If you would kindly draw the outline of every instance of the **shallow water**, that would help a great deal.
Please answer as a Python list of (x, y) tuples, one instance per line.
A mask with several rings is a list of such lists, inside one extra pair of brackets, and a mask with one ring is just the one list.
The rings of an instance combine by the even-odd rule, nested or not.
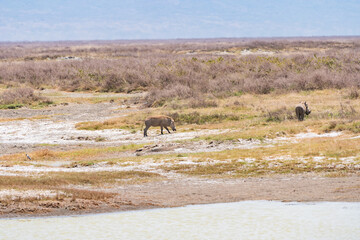
[(359, 239), (360, 233), (360, 202), (355, 203), (333, 202), (309, 203), (286, 203), (270, 201), (246, 201), (244, 202), (202, 205), (196, 205), (178, 208), (159, 209), (68, 217), (53, 217), (18, 219), (0, 219), (0, 239), (327, 239)]

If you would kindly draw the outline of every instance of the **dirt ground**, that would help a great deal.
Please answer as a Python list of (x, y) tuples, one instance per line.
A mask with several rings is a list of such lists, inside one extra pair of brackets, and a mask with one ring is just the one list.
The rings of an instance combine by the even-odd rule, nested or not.
[[(123, 116), (138, 111), (139, 106), (130, 107), (109, 102), (93, 104), (87, 103), (78, 104), (74, 103), (66, 105), (61, 105), (52, 107), (45, 109), (31, 109), (25, 108), (13, 110), (0, 110), (0, 155), (22, 152), (29, 152), (46, 148), (52, 150), (65, 150), (88, 147), (115, 146), (123, 145), (132, 143), (137, 144), (148, 143), (163, 144), (176, 141), (191, 139), (197, 136), (209, 134), (216, 134), (228, 131), (227, 129), (221, 130), (207, 130), (187, 132), (179, 132), (169, 135), (159, 135), (159, 128), (150, 128), (148, 132), (149, 137), (143, 138), (143, 131), (132, 132), (120, 129), (110, 129), (90, 131), (76, 129), (75, 124), (80, 122), (93, 121), (102, 121), (111, 118)], [(106, 141), (97, 142), (96, 138), (102, 138)], [(221, 148), (216, 149), (226, 149), (226, 145)], [(173, 150), (169, 145), (169, 151)], [(35, 119), (40, 117), (44, 119)]]
[[(147, 183), (109, 186), (105, 188), (91, 187), (91, 190), (114, 194), (104, 200), (88, 199), (90, 200), (67, 198), (46, 200), (46, 198), (33, 201), (21, 201), (23, 192), (8, 192), (0, 189), (0, 218), (31, 216), (65, 215), (141, 209), (164, 207), (173, 207), (194, 204), (199, 204), (253, 200), (299, 201), (360, 201), (360, 174), (352, 174), (341, 177), (325, 177), (320, 174), (310, 173), (291, 175), (287, 174), (258, 177), (238, 178), (215, 178), (193, 177), (181, 174), (168, 174), (160, 172), (165, 178)], [(227, 129), (214, 129), (195, 131), (177, 132), (173, 134), (159, 135), (159, 129), (150, 128), (148, 138), (144, 138), (141, 131), (133, 132), (119, 129), (88, 131), (75, 129), (75, 123), (86, 121), (98, 121), (125, 115), (138, 110), (137, 106), (120, 105), (110, 101), (99, 103), (73, 103), (54, 106), (44, 109), (34, 109), (0, 110), (0, 136), (0, 156), (15, 153), (28, 153), (43, 148), (59, 151), (89, 147), (120, 146), (124, 144), (143, 143), (147, 145), (134, 151), (129, 151), (108, 157), (144, 156), (152, 154), (211, 152), (237, 148), (244, 149), (251, 149), (263, 146), (269, 146), (275, 142), (284, 141), (296, 141), (296, 138), (291, 139), (277, 139), (260, 142), (253, 140), (224, 141), (220, 142), (213, 141), (209, 142), (204, 141), (190, 142), (183, 141), (199, 136), (209, 134), (218, 134), (233, 130)], [(24, 176), (41, 172), (52, 171), (122, 171), (124, 167), (113, 167), (105, 168), (99, 165), (91, 168), (80, 168), (70, 169), (54, 162), (46, 166), (46, 162), (41, 162), (42, 166), (37, 166), (33, 162), (28, 166), (5, 166), (0, 160), (0, 176)], [(152, 165), (140, 164), (132, 168), (147, 171), (154, 171)], [(296, 136), (298, 138), (322, 137), (319, 135), (306, 133)], [(106, 140), (100, 143), (95, 140), (101, 136)], [(325, 135), (329, 137), (335, 137), (340, 135), (336, 133)], [(82, 97), (81, 93), (69, 96), (70, 97)], [(36, 191), (34, 197), (38, 198)], [(15, 197), (16, 201), (11, 201)]]
[(353, 176), (338, 178), (325, 178), (312, 174), (306, 174), (304, 175), (285, 175), (269, 177), (238, 179), (209, 179), (189, 178), (175, 179), (158, 182), (139, 185), (129, 185), (124, 187), (107, 189), (107, 192), (117, 193), (116, 197), (101, 201), (93, 200), (74, 200), (68, 199), (60, 201), (52, 200), (28, 203), (15, 202), (9, 206), (5, 207), (0, 205), (0, 218), (32, 216), (43, 216), (66, 215), (95, 213), (117, 211), (137, 210), (153, 208), (174, 207), (195, 204), (202, 204), (228, 202), (233, 202), (247, 200), (263, 200), (312, 202), (317, 201), (360, 201), (360, 176)]

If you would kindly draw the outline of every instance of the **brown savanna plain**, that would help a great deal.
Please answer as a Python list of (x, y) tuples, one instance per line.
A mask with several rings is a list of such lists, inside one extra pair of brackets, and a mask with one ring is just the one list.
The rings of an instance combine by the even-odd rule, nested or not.
[[(161, 41), (114, 41), (27, 43), (0, 43), (0, 174), (0, 217), (13, 217), (31, 215), (62, 215), (176, 206), (191, 204), (253, 200), (308, 201), (360, 201), (360, 95), (360, 38), (319, 38), (295, 39), (228, 39)], [(177, 132), (160, 135), (160, 128), (149, 128), (149, 137), (143, 138), (144, 119), (152, 115), (169, 115), (175, 120)], [(303, 122), (295, 119), (295, 106), (302, 101), (307, 101), (312, 112)]]

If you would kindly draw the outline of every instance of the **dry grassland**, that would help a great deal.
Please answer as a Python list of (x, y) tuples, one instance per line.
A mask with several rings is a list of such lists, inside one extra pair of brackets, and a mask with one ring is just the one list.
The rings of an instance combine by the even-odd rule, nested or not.
[[(180, 42), (140, 42), (132, 44), (128, 42), (49, 43), (42, 46), (34, 42), (17, 47), (10, 44), (0, 45), (0, 111), (14, 111), (15, 117), (0, 117), (0, 124), (25, 121), (53, 121), (53, 115), (33, 115), (21, 116), (23, 112), (38, 109), (54, 109), (60, 106), (75, 106), (73, 114), (80, 114), (75, 107), (109, 103), (121, 113), (98, 119), (90, 119), (74, 122), (74, 129), (89, 132), (110, 129), (115, 131), (120, 129), (139, 140), (134, 143), (118, 144), (109, 142), (105, 136), (95, 137), (93, 145), (75, 145), (69, 150), (63, 150), (61, 144), (39, 143), (40, 150), (30, 151), (20, 149), (12, 154), (0, 154), (0, 206), (3, 214), (50, 211), (56, 208), (75, 210), (88, 209), (105, 206), (137, 205), (120, 198), (119, 191), (130, 189), (138, 201), (144, 193), (138, 193), (136, 186), (140, 189), (155, 188), (154, 196), (145, 199), (142, 207), (157, 199), (156, 191), (164, 194), (161, 184), (198, 181), (237, 181), (244, 179), (276, 178), (280, 176), (315, 176), (327, 179), (356, 179), (349, 185), (358, 191), (360, 166), (360, 115), (359, 78), (360, 70), (359, 39), (315, 40), (238, 41), (234, 40)], [(171, 135), (160, 136), (153, 134), (148, 138), (142, 138), (143, 122), (146, 117), (159, 114), (172, 116), (176, 122), (177, 132)], [(302, 101), (307, 101), (312, 112), (301, 122), (295, 118), (295, 106)], [(20, 202), (27, 202), (31, 208), (20, 208)], [(177, 134), (188, 134), (186, 138), (176, 138)], [(39, 191), (26, 197), (25, 192)], [(150, 128), (156, 133), (160, 129)], [(40, 195), (44, 191), (49, 194)]]

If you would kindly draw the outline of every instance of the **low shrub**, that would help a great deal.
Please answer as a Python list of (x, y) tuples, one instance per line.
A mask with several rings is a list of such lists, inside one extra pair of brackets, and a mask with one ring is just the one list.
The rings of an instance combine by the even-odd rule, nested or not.
[(359, 98), (359, 94), (358, 89), (354, 88), (350, 89), (350, 90), (347, 96), (349, 99), (355, 99)]
[(235, 115), (225, 114), (220, 114), (216, 113), (212, 114), (199, 114), (201, 113), (194, 111), (196, 112), (188, 113), (174, 113), (169, 115), (173, 118), (176, 123), (183, 124), (200, 124), (198, 125), (209, 123), (214, 123), (221, 122), (226, 120), (235, 121), (239, 120), (239, 117)]
[(295, 111), (292, 109), (286, 107), (282, 107), (271, 111), (267, 110), (265, 115), (266, 117), (266, 121), (269, 122), (280, 122), (289, 119), (294, 119)]
[(322, 129), (323, 132), (340, 131), (347, 131), (355, 133), (359, 133), (360, 131), (360, 121), (331, 121), (331, 122), (323, 126)]
[(188, 107), (193, 108), (202, 108), (217, 107), (218, 105), (216, 101), (214, 100), (208, 100), (201, 98), (192, 98), (194, 99), (190, 99), (188, 106)]
[(24, 105), (31, 104), (36, 102), (40, 105), (46, 106), (47, 105), (52, 104), (52, 101), (35, 93), (33, 89), (31, 88), (25, 87), (21, 87), (23, 88), (17, 88), (5, 90), (1, 95), (0, 93), (0, 108), (13, 109), (19, 108), (23, 106)]
[[(359, 88), (360, 59), (359, 48), (359, 40), (343, 41), (337, 38), (331, 41), (321, 40), (278, 40), (264, 41), (231, 39), (218, 41), (212, 40), (199, 41), (193, 40), (154, 42), (96, 42), (86, 43), (93, 46), (84, 48), (85, 42), (59, 43), (55, 44), (51, 43), (7, 44), (0, 44), (0, 59), (5, 59), (0, 66), (0, 84), (8, 87), (21, 86), (25, 84), (35, 89), (48, 88), (56, 88), (68, 91), (87, 91), (122, 92), (147, 91), (146, 103), (147, 107), (166, 105), (170, 101), (176, 99), (200, 99), (192, 104), (194, 108), (206, 106), (215, 106), (216, 102), (201, 100), (208, 96), (213, 96), (218, 98), (230, 96), (239, 96), (245, 93), (268, 94), (272, 92), (282, 92), (328, 89)], [(356, 90), (352, 90), (349, 97), (353, 99), (360, 97)], [(245, 55), (240, 53), (245, 49), (254, 49), (253, 54)], [(255, 54), (263, 50), (269, 51), (273, 54)], [(218, 51), (228, 52), (232, 54), (219, 56)], [(7, 101), (15, 96), (5, 96), (3, 101)], [(63, 58), (70, 55), (77, 57)]]

